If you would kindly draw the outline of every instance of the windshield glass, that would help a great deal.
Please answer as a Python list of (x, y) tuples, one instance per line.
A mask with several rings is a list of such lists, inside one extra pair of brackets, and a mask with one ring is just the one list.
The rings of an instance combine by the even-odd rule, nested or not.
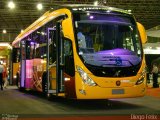
[(107, 14), (89, 13), (91, 14), (85, 13), (76, 13), (78, 14), (74, 14), (74, 19), (76, 31), (76, 40), (77, 45), (78, 53), (83, 59), (85, 64), (94, 65), (92, 66), (111, 67), (130, 67), (139, 64), (141, 61), (141, 48), (140, 39), (136, 26), (136, 24), (133, 18), (126, 15), (120, 14)]

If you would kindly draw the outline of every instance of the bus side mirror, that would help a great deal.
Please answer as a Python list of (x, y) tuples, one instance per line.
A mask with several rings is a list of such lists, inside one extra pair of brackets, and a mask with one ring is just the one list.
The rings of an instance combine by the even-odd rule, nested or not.
[(142, 44), (145, 44), (147, 41), (147, 36), (144, 26), (138, 22), (137, 21), (137, 25), (139, 33), (141, 38)]

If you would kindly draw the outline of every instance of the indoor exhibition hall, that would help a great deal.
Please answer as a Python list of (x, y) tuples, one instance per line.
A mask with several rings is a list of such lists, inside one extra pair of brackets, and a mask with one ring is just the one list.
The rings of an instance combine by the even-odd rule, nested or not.
[(160, 0), (0, 0), (0, 104), (0, 119), (3, 120), (160, 120)]

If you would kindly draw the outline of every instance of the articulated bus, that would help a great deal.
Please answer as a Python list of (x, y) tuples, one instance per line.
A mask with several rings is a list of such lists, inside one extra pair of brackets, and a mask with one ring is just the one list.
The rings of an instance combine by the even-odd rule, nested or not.
[[(44, 14), (20, 34), (16, 38), (13, 42), (12, 45), (20, 55), (19, 61), (14, 64), (19, 64), (17, 76), (19, 80), (19, 87), (21, 88), (39, 91), (48, 95), (62, 96), (67, 98), (78, 99), (98, 99), (121, 98), (144, 96), (146, 91), (146, 75), (145, 68), (146, 68), (144, 55), (142, 47), (142, 44), (146, 43), (147, 39), (144, 27), (136, 21), (133, 15), (125, 10), (105, 6), (79, 5), (67, 5), (57, 6)], [(15, 51), (13, 56), (18, 56)]]

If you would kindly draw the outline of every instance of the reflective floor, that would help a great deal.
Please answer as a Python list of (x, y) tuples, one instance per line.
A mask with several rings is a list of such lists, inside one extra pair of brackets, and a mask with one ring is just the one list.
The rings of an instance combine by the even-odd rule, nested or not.
[(73, 118), (76, 120), (83, 119), (89, 120), (89, 118), (93, 120), (94, 119), (107, 119), (107, 117), (116, 116), (127, 116), (127, 119), (133, 119), (136, 117), (140, 117), (136, 115), (143, 115), (143, 117), (147, 115), (155, 115), (155, 119), (156, 118), (160, 119), (160, 88), (151, 88), (151, 87), (147, 89), (147, 94), (145, 97), (135, 98), (120, 99), (98, 100), (73, 100), (61, 98), (53, 98), (50, 100), (48, 100), (43, 96), (35, 94), (36, 93), (29, 94), (29, 92), (21, 92), (14, 86), (8, 86), (8, 88), (3, 90), (4, 91), (0, 91), (0, 111), (1, 117), (2, 119), (9, 116), (12, 118), (14, 117), (21, 118), (27, 118), (25, 119), (34, 118), (48, 118), (53, 119), (51, 118), (61, 119), (59, 120), (66, 118), (70, 119)]

